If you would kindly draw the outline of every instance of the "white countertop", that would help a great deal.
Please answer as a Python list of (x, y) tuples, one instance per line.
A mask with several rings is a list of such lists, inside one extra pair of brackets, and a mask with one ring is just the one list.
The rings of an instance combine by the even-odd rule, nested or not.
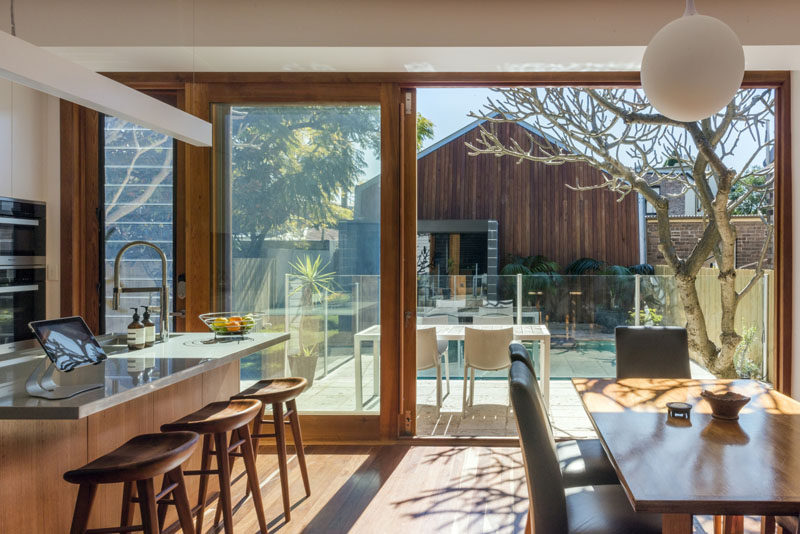
[(0, 387), (5, 392), (0, 399), (0, 419), (79, 419), (150, 393), (189, 378), (206, 372), (289, 339), (289, 333), (250, 333), (242, 340), (208, 343), (213, 340), (213, 335), (207, 332), (176, 334), (166, 343), (158, 343), (152, 347), (134, 351), (110, 354), (107, 360), (96, 366), (83, 367), (69, 373), (59, 373), (63, 384), (103, 383), (103, 387), (64, 400), (49, 400), (31, 397), (25, 392), (24, 383), (37, 363), (45, 356), (40, 351), (37, 356), (20, 357), (0, 368)]

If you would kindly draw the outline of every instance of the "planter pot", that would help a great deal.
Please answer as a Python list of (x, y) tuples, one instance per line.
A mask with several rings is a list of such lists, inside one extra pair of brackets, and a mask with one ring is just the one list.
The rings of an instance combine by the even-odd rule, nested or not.
[(289, 355), (288, 358), (290, 368), (292, 376), (305, 378), (308, 382), (308, 389), (312, 386), (314, 380), (318, 357), (316, 354), (312, 356), (296, 355)]

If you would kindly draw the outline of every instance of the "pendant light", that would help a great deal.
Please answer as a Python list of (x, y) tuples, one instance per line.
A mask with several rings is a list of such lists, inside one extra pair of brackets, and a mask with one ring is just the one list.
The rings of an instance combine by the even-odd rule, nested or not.
[(208, 122), (99, 74), (16, 37), (13, 0), (11, 6), (11, 34), (0, 31), (0, 76), (11, 81), (103, 113), (126, 120), (194, 145), (208, 147), (212, 145), (212, 124)]
[(745, 66), (743, 46), (731, 28), (719, 19), (697, 13), (693, 0), (687, 0), (684, 16), (669, 23), (655, 34), (644, 53), (641, 70), (641, 81), (646, 96), (657, 111), (672, 119), (684, 122), (697, 121), (711, 116), (729, 104), (740, 87), (743, 79)]

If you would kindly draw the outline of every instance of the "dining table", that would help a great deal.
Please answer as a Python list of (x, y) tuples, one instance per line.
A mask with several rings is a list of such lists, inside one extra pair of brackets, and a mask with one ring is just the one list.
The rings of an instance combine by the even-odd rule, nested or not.
[[(725, 531), (735, 534), (743, 531), (742, 515), (762, 516), (763, 532), (774, 529), (774, 516), (800, 514), (800, 403), (760, 381), (745, 379), (604, 379), (574, 378), (573, 383), (634, 511), (662, 514), (663, 533), (668, 534), (684, 534), (692, 532), (694, 515), (707, 515), (723, 519)], [(751, 397), (735, 421), (712, 417), (710, 405), (700, 394), (705, 389), (719, 394), (730, 391)], [(667, 402), (684, 402), (691, 406), (688, 418), (668, 416)]]
[[(546, 406), (549, 406), (550, 356), (550, 333), (546, 326), (541, 324), (501, 325), (474, 325), (460, 324), (428, 325), (418, 324), (417, 329), (435, 327), (438, 340), (455, 341), (464, 341), (466, 327), (488, 330), (495, 330), (513, 327), (513, 340), (518, 341), (539, 341), (541, 346), (541, 374), (542, 390)], [(379, 368), (380, 340), (381, 336), (380, 325), (373, 325), (354, 334), (355, 386), (356, 410), (363, 410), (364, 405), (363, 396), (361, 347), (362, 342), (373, 342), (372, 356), (373, 360), (373, 395), (377, 397), (379, 389)]]

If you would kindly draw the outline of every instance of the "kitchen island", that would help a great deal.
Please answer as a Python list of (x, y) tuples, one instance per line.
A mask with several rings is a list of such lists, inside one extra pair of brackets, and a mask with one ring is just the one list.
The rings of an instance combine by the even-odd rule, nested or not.
[[(135, 435), (158, 431), (160, 426), (200, 408), (210, 402), (227, 399), (239, 390), (239, 360), (243, 357), (284, 342), (290, 337), (288, 333), (249, 333), (244, 340), (209, 343), (213, 336), (209, 333), (173, 334), (168, 342), (137, 351), (112, 353), (102, 364), (82, 368), (60, 376), (64, 384), (103, 382), (103, 387), (69, 399), (49, 400), (30, 397), (25, 391), (25, 380), (43, 356), (42, 352), (26, 353), (0, 363), (0, 481), (0, 532), (68, 532), (78, 487), (64, 482), (62, 474), (114, 449)], [(118, 525), (121, 499), (121, 485), (111, 485), (99, 488), (89, 527)], [(191, 499), (196, 493), (196, 476), (187, 479)], [(197, 469), (200, 453), (199, 448), (187, 465)]]

